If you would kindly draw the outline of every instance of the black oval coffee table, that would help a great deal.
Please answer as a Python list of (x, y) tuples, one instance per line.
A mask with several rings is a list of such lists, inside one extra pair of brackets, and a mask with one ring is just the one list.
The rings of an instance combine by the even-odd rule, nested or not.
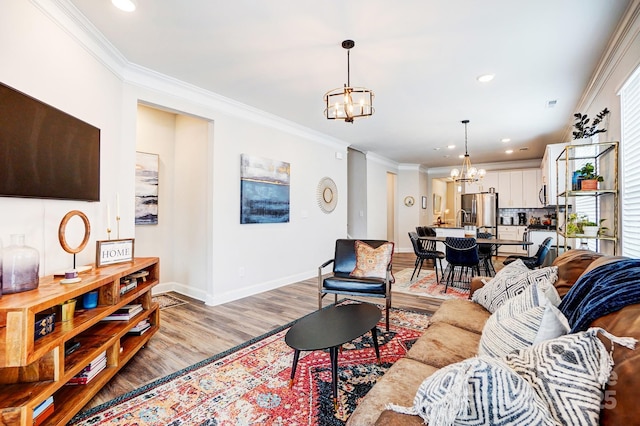
[(334, 408), (337, 408), (337, 389), (338, 351), (341, 345), (361, 336), (371, 330), (377, 360), (380, 362), (379, 347), (378, 347), (376, 326), (381, 318), (381, 310), (375, 306), (367, 303), (359, 303), (336, 306), (332, 306), (315, 312), (303, 318), (294, 324), (286, 334), (285, 339), (286, 344), (294, 349), (294, 356), (290, 382), (292, 388), (299, 357), (301, 351), (309, 351), (329, 349), (331, 362), (332, 376), (332, 385)]

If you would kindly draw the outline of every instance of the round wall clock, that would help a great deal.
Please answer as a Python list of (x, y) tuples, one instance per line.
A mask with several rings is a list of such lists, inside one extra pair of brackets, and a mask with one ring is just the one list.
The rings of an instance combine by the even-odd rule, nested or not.
[(336, 183), (332, 179), (328, 177), (323, 177), (320, 181), (317, 188), (317, 201), (320, 208), (324, 213), (330, 213), (336, 208), (338, 195)]
[(410, 207), (414, 205), (415, 204), (415, 200), (414, 197), (410, 196), (408, 196), (404, 198), (404, 204), (408, 207)]

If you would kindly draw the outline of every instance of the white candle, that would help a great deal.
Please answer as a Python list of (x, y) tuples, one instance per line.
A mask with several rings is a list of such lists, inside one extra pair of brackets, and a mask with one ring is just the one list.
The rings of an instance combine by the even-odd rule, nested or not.
[(107, 203), (107, 228), (109, 229), (111, 228), (110, 215), (110, 205), (111, 204)]
[(120, 204), (119, 193), (117, 193), (116, 195), (116, 199), (117, 207), (116, 205), (117, 210), (116, 213), (116, 217), (119, 218), (120, 216)]

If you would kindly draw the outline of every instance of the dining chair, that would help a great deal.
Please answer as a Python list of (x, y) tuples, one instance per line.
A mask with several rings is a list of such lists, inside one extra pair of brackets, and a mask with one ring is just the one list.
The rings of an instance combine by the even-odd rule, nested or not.
[(553, 241), (553, 237), (547, 237), (540, 245), (535, 255), (533, 256), (521, 256), (513, 255), (509, 256), (504, 260), (503, 264), (507, 265), (519, 259), (530, 269), (534, 269), (538, 268), (543, 264), (548, 253), (551, 247)]
[(478, 251), (478, 245), (475, 238), (445, 237), (445, 256), (446, 260), (449, 264), (445, 288), (444, 292), (446, 293), (449, 285), (453, 285), (455, 277), (455, 271), (457, 267), (460, 271), (459, 276), (459, 283), (466, 284), (470, 287), (471, 276), (469, 272), (480, 275), (479, 265), (480, 261)]
[[(441, 277), (444, 278), (444, 272), (442, 264), (442, 259), (446, 258), (443, 252), (435, 250), (435, 241), (421, 241), (425, 243), (434, 243), (432, 244), (422, 245), (417, 233), (415, 232), (408, 232), (416, 257), (414, 269), (411, 279), (412, 281), (415, 276), (419, 276), (422, 267), (425, 260), (433, 260), (434, 265), (434, 269), (436, 273), (436, 279), (439, 284)], [(440, 269), (440, 277), (438, 274), (438, 262)], [(431, 247), (428, 249), (424, 247)]]
[[(495, 276), (496, 272), (493, 264), (494, 246), (493, 244), (482, 244), (478, 243), (478, 251), (480, 262), (482, 269), (482, 273), (487, 276)], [(493, 235), (488, 232), (477, 232), (477, 239), (492, 239)]]

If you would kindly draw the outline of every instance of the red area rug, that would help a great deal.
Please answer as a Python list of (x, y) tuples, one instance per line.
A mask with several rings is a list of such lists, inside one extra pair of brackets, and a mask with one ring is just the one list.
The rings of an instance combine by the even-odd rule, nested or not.
[(370, 332), (345, 346), (339, 356), (339, 408), (335, 412), (332, 401), (329, 351), (301, 352), (293, 389), (288, 386), (294, 351), (285, 344), (284, 337), (291, 323), (246, 343), (140, 388), (75, 417), (69, 425), (206, 425), (210, 426), (235, 425), (343, 425), (360, 400), (393, 363), (402, 357), (428, 326), (430, 318), (425, 314), (392, 308), (390, 333), (385, 332), (384, 317), (377, 326), (382, 364), (377, 364)]
[(444, 291), (446, 286), (442, 284), (437, 283), (435, 271), (423, 269), (418, 277), (411, 280), (411, 276), (413, 272), (413, 268), (408, 268), (394, 274), (395, 281), (392, 285), (392, 292), (396, 292), (440, 299), (449, 299), (454, 298), (465, 299), (469, 299), (469, 290), (460, 288), (453, 286), (449, 286), (446, 293)]

